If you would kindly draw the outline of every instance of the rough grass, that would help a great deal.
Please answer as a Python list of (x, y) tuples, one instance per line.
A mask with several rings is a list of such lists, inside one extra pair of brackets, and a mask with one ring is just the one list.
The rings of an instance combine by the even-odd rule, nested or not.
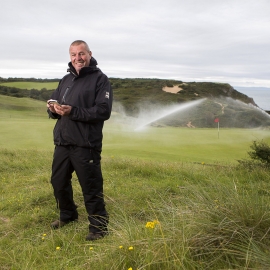
[[(93, 243), (84, 241), (88, 226), (81, 191), (75, 174), (73, 178), (74, 194), (75, 200), (79, 207), (80, 218), (78, 223), (71, 224), (57, 231), (51, 230), (48, 224), (58, 216), (50, 184), (50, 170), (52, 151), (9, 150), (1, 149), (0, 179), (1, 183), (0, 225), (0, 261), (1, 269), (127, 269), (205, 269), (268, 269), (270, 265), (270, 233), (270, 203), (269, 198), (270, 178), (269, 171), (263, 169), (248, 171), (242, 168), (173, 163), (169, 162), (155, 162), (127, 159), (103, 158), (103, 171), (105, 182), (105, 196), (108, 210), (110, 214), (110, 235), (99, 241)], [(147, 222), (152, 222), (153, 227), (146, 227)]]

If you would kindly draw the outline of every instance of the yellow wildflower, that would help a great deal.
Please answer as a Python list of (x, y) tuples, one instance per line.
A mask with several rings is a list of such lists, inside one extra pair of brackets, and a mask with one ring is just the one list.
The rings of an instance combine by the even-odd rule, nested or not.
[(128, 249), (129, 250), (133, 250), (134, 249), (131, 245)]
[(61, 249), (58, 245), (58, 247), (56, 247), (56, 250), (60, 250)]
[(155, 223), (153, 222), (147, 222), (145, 226), (147, 228), (152, 228), (152, 230), (155, 226)]
[(93, 250), (93, 247), (89, 247), (89, 250)]
[(119, 249), (122, 249), (124, 247), (121, 245), (120, 244)]

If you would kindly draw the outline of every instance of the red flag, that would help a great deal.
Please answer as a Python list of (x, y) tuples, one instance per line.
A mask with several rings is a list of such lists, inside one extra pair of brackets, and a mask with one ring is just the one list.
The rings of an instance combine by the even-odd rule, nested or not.
[(219, 118), (215, 118), (214, 122), (217, 123), (219, 122)]

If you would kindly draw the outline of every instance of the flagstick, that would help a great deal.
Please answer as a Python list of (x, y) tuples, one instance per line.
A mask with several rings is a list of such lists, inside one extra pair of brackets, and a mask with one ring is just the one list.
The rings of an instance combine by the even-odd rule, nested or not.
[(219, 138), (219, 121), (218, 123), (218, 140)]

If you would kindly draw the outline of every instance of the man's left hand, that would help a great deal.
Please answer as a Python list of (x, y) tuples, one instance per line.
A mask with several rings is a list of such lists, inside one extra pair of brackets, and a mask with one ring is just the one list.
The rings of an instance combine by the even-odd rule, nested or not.
[(67, 105), (63, 105), (59, 106), (55, 104), (54, 107), (55, 110), (57, 114), (61, 115), (62, 116), (68, 116), (70, 114), (72, 107), (72, 106)]

